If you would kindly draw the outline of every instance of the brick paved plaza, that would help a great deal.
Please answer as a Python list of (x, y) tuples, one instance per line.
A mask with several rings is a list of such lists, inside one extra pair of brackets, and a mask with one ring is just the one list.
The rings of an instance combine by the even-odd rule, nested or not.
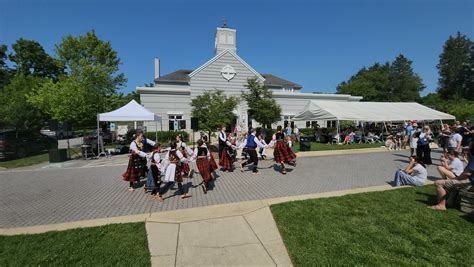
[[(0, 191), (0, 228), (10, 228), (46, 224), (155, 212), (251, 200), (324, 192), (379, 185), (384, 185), (393, 178), (394, 171), (398, 168), (406, 165), (408, 151), (386, 152), (346, 155), (299, 158), (297, 168), (289, 171), (285, 177), (273, 169), (273, 162), (269, 160), (260, 162), (260, 175), (254, 175), (249, 171), (242, 173), (238, 170), (232, 173), (218, 173), (220, 176), (215, 183), (215, 187), (205, 196), (198, 185), (201, 180), (198, 174), (192, 179), (187, 179), (192, 197), (183, 200), (174, 195), (176, 184), (165, 194), (165, 203), (152, 200), (140, 189), (133, 192), (127, 192), (128, 184), (120, 179), (126, 167), (123, 163), (106, 166), (89, 166), (66, 168), (43, 168), (0, 172), (0, 180), (2, 184)], [(428, 170), (429, 178), (436, 175), (435, 166), (430, 166)], [(440, 153), (433, 153), (433, 159), (439, 158)]]

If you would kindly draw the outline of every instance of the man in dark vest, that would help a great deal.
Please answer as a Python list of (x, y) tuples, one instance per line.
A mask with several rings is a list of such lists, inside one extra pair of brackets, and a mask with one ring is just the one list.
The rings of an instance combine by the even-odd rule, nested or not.
[(225, 144), (227, 140), (226, 128), (224, 125), (222, 128), (221, 126), (221, 131), (219, 132), (218, 139), (218, 151), (219, 159), (221, 159), (222, 153), (225, 146)]
[(256, 152), (257, 147), (266, 148), (266, 145), (262, 144), (258, 139), (256, 136), (256, 130), (255, 128), (251, 130), (251, 134), (249, 134), (246, 142), (246, 146), (247, 152), (249, 156), (249, 160), (246, 162), (240, 164), (241, 170), (242, 172), (244, 167), (248, 165), (253, 163), (253, 168), (252, 170), (253, 174), (258, 174), (258, 161), (257, 150)]

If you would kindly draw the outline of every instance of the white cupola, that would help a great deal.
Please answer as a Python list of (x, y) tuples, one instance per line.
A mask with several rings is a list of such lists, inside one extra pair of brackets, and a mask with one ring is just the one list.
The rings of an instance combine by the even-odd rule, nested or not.
[(235, 29), (231, 29), (227, 27), (226, 23), (224, 23), (223, 27), (219, 27), (216, 29), (215, 42), (215, 53), (216, 55), (223, 51), (223, 50), (228, 49), (233, 50), (231, 51), (236, 52), (236, 31)]

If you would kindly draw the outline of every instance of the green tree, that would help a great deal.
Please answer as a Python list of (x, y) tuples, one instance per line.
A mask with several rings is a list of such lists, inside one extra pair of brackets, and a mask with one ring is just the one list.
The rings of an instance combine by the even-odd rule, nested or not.
[(446, 99), (437, 93), (431, 93), (422, 98), (422, 104), (427, 106), (438, 110), (455, 116), (457, 120), (463, 121), (470, 120), (474, 119), (474, 101), (470, 101), (459, 97), (456, 97), (452, 99)]
[(389, 76), (390, 64), (388, 63), (382, 64), (376, 63), (368, 68), (363, 68), (360, 70), (347, 81), (344, 81), (337, 86), (337, 94), (348, 94), (356, 96), (362, 96), (364, 101), (382, 101), (387, 98), (387, 94), (389, 91)]
[(191, 101), (192, 111), (192, 116), (199, 119), (199, 129), (209, 132), (209, 139), (212, 131), (215, 131), (224, 125), (230, 124), (235, 118), (235, 116), (233, 112), (238, 103), (238, 98), (224, 95), (222, 90), (213, 90), (211, 91), (205, 91), (203, 94), (196, 97)]
[(22, 73), (16, 75), (11, 79), (10, 83), (3, 88), (0, 94), (0, 127), (12, 127), (22, 129), (38, 129), (42, 127), (47, 119), (47, 118), (41, 109), (35, 107), (28, 102), (27, 101), (27, 95), (31, 90), (35, 90), (41, 87), (45, 83), (45, 79), (36, 76), (21, 74)]
[(46, 83), (37, 90), (33, 91), (29, 94), (28, 99), (34, 106), (42, 109), (53, 118), (59, 120), (65, 120), (82, 125), (87, 125), (94, 124), (97, 113), (108, 111), (110, 107), (116, 99), (111, 99), (125, 83), (126, 79), (122, 73), (118, 73), (121, 62), (116, 51), (114, 51), (110, 43), (100, 40), (93, 31), (78, 37), (68, 36), (62, 40), (60, 44), (56, 46), (56, 52), (65, 69), (66, 74), (60, 76), (58, 80)]
[(420, 101), (420, 93), (425, 87), (421, 79), (413, 70), (411, 66), (412, 61), (405, 57), (405, 56), (401, 54), (391, 63), (389, 70), (389, 90), (388, 101), (406, 102), (413, 101)]
[(459, 97), (471, 100), (474, 100), (474, 42), (464, 35), (463, 36), (459, 31), (455, 37), (449, 36), (443, 47), (443, 51), (439, 57), (439, 63), (437, 66), (439, 74), (438, 87), (438, 92), (443, 98), (450, 99), (459, 98)]
[(136, 92), (130, 92), (129, 94), (125, 95), (121, 93), (112, 95), (108, 97), (107, 96), (106, 107), (105, 109), (108, 111), (114, 110), (123, 106), (130, 102), (132, 100), (134, 100), (140, 103), (140, 95)]
[(412, 62), (401, 53), (392, 63), (381, 64), (377, 63), (368, 68), (363, 68), (360, 70), (347, 81), (340, 83), (337, 87), (337, 94), (348, 94), (363, 97), (363, 101), (379, 101), (383, 102), (396, 101), (406, 102), (409, 101), (418, 101), (420, 98), (420, 93), (425, 87), (422, 82), (420, 77), (414, 72), (411, 66)]
[(7, 55), (7, 46), (5, 45), (0, 45), (0, 89), (4, 87), (8, 82), (10, 78), (11, 74), (11, 70), (8, 68), (7, 63), (6, 64), (8, 58)]
[(70, 78), (74, 79), (83, 86), (87, 88), (94, 93), (102, 100), (104, 96), (115, 94), (127, 81), (123, 73), (118, 73), (121, 62), (116, 51), (112, 47), (111, 43), (106, 41), (100, 40), (93, 30), (81, 36), (75, 37), (70, 35), (62, 39), (62, 42), (56, 46), (56, 52), (59, 58), (63, 63)]
[(247, 80), (247, 84), (246, 86), (250, 91), (246, 93), (242, 91), (242, 98), (247, 101), (248, 109), (248, 113), (250, 117), (254, 119), (258, 122), (264, 127), (270, 128), (272, 124), (276, 122), (281, 120), (281, 108), (272, 97), (273, 95), (271, 91), (267, 87), (263, 85), (255, 78), (251, 78)]
[(28, 40), (20, 38), (12, 45), (13, 51), (9, 56), (9, 60), (14, 63), (15, 72), (46, 78), (51, 78), (55, 79), (64, 72), (60, 62), (51, 57), (38, 42), (32, 40)]

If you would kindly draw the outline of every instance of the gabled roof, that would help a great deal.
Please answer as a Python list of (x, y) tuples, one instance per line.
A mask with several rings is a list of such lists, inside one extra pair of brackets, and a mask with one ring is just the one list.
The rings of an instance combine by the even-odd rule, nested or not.
[(190, 76), (189, 78), (189, 74), (193, 71), (191, 70), (181, 69), (176, 71), (160, 77), (156, 79), (155, 80), (156, 83), (178, 82), (189, 82)]
[(290, 87), (296, 89), (301, 89), (302, 87), (301, 85), (294, 83), (276, 76), (271, 74), (261, 74), (265, 79), (265, 80), (264, 84), (269, 87), (277, 87), (281, 88)]
[(219, 59), (224, 55), (227, 53), (229, 53), (233, 56), (242, 64), (252, 72), (256, 77), (262, 81), (265, 81), (265, 78), (263, 77), (234, 52), (232, 50), (226, 49), (221, 52), (212, 58), (197, 69), (193, 71), (193, 72), (189, 74), (189, 77), (192, 77), (208, 66), (213, 63)]

